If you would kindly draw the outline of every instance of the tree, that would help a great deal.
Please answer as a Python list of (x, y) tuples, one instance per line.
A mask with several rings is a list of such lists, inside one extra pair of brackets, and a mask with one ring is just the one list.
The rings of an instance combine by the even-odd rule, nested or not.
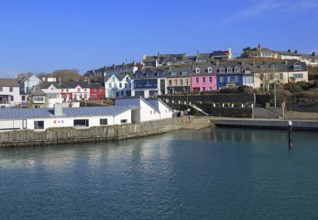
[(81, 77), (77, 69), (63, 69), (61, 70), (57, 70), (48, 75), (52, 76), (50, 77), (54, 77), (58, 79), (56, 80), (61, 80), (62, 82), (69, 81), (76, 81), (80, 80)]
[(249, 58), (253, 57), (253, 53), (254, 49), (249, 48), (251, 47), (247, 47), (243, 49), (243, 52), (242, 57), (245, 58)]

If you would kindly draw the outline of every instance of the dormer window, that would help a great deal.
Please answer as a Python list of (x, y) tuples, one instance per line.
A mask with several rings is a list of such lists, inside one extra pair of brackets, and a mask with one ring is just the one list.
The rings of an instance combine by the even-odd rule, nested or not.
[(196, 74), (200, 73), (200, 68), (196, 68), (195, 70)]
[(212, 73), (212, 68), (210, 67), (208, 67), (207, 71), (208, 69), (208, 73)]
[(232, 68), (231, 67), (227, 67), (227, 73), (232, 73)]
[(140, 72), (136, 72), (135, 76), (136, 78), (140, 78), (141, 74)]
[(301, 71), (301, 66), (298, 64), (294, 64), (293, 67), (294, 70), (297, 71)]
[(234, 69), (235, 74), (236, 73), (239, 73), (240, 71), (240, 69), (237, 65)]
[(183, 76), (187, 76), (188, 74), (188, 72), (184, 71), (180, 74)]
[(161, 77), (163, 75), (163, 71), (162, 70), (158, 70), (157, 72), (157, 76)]
[(221, 73), (225, 73), (225, 68), (224, 67), (220, 67), (219, 72)]
[(152, 75), (152, 71), (147, 71), (147, 77), (151, 77)]
[(176, 76), (178, 74), (175, 72), (171, 72), (170, 75), (172, 76)]

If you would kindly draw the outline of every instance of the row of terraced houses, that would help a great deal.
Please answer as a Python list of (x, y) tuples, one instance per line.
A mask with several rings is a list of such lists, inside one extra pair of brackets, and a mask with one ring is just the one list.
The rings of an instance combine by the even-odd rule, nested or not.
[(113, 74), (109, 76), (105, 75), (105, 98), (112, 98), (126, 96), (142, 96), (147, 98), (156, 95), (183, 93), (204, 93), (217, 91), (223, 88), (241, 86), (245, 85), (255, 88), (262, 88), (267, 89), (274, 83), (283, 83), (302, 81), (308, 81), (308, 71), (305, 63), (297, 61), (272, 62), (264, 63), (248, 63), (232, 61), (218, 62), (212, 63), (197, 63), (189, 65), (162, 67), (149, 67), (137, 70), (132, 74)]

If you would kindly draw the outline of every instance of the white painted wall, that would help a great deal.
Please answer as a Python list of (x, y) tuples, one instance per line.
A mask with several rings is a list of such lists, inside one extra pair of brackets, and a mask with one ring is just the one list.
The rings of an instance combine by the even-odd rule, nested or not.
[(13, 97), (13, 101), (11, 101), (11, 97), (9, 97), (8, 104), (11, 104), (11, 106), (15, 106), (21, 104), (22, 99), (21, 101), (20, 88), (18, 87), (12, 87), (12, 91), (10, 91), (10, 87), (2, 87), (2, 92), (1, 90), (0, 95), (7, 96), (11, 96)]
[[(89, 121), (89, 127), (97, 126), (101, 126), (100, 123), (100, 119), (107, 119), (108, 121), (108, 125), (122, 124), (120, 120), (126, 120), (126, 123), (131, 123), (131, 110), (128, 110), (124, 112), (115, 116), (110, 115), (106, 116), (93, 116), (87, 117), (89, 116), (77, 117), (62, 117), (42, 118), (32, 118), (26, 119), (26, 129), (34, 130), (34, 122), (37, 121), (44, 121), (44, 130), (51, 128), (74, 127), (74, 119), (88, 119)], [(3, 119), (5, 120), (0, 120), (0, 130), (2, 130), (7, 129), (5, 130), (14, 129), (23, 129), (23, 119)]]

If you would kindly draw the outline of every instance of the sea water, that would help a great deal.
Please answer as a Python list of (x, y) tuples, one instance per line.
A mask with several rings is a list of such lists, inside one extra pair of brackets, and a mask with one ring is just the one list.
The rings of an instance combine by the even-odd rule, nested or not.
[(311, 132), (292, 132), (293, 149), (288, 149), (288, 131), (217, 128), (201, 130), (181, 130), (160, 135), (114, 142), (5, 149), (0, 149), (0, 219), (318, 219), (318, 154), (317, 133)]

